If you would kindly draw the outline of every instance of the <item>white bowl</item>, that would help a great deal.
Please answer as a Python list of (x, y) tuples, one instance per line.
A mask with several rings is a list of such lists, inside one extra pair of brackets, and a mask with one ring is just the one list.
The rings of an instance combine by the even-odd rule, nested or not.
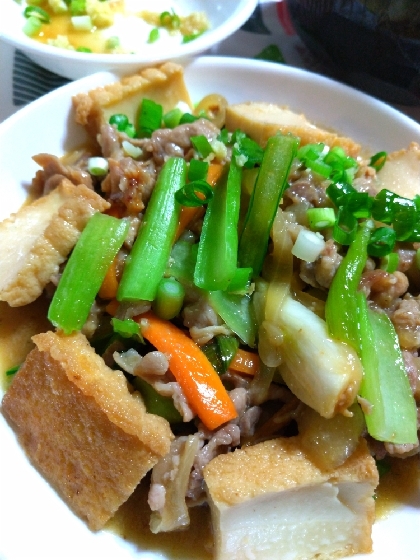
[[(406, 146), (414, 140), (420, 143), (420, 125), (388, 106), (348, 87), (318, 75), (282, 65), (252, 60), (205, 56), (190, 62), (186, 67), (186, 81), (195, 102), (207, 93), (218, 92), (224, 94), (231, 103), (251, 100), (276, 102), (305, 113), (313, 121), (330, 126), (344, 134), (350, 135), (375, 151), (383, 150), (390, 151)], [(94, 559), (109, 560), (169, 560), (175, 558), (200, 559), (197, 540), (192, 540), (189, 547), (177, 548), (177, 555), (166, 545), (167, 539), (158, 534), (152, 552), (147, 546), (126, 540), (106, 530), (93, 534), (68, 508), (28, 461), (4, 418), (0, 415), (1, 460), (0, 465), (0, 560), (27, 560), (31, 559), (56, 560)], [(25, 200), (25, 185), (29, 184), (37, 168), (30, 156), (39, 152), (47, 152), (60, 155), (84, 142), (85, 133), (72, 122), (71, 95), (116, 80), (113, 73), (101, 73), (69, 84), (28, 105), (0, 125), (0, 159), (2, 203), (0, 207), (0, 219), (4, 218)], [(420, 513), (420, 488), (388, 516), (376, 522), (373, 529), (374, 551), (372, 555), (356, 556), (360, 560), (381, 560), (388, 558), (415, 560), (418, 556)]]
[(35, 62), (53, 72), (69, 79), (78, 79), (102, 71), (110, 71), (122, 74), (133, 72), (141, 66), (147, 66), (170, 59), (184, 60), (207, 50), (228, 37), (243, 25), (252, 14), (257, 4), (257, 0), (184, 0), (157, 0), (151, 4), (139, 6), (159, 13), (174, 8), (179, 15), (187, 15), (193, 12), (205, 12), (210, 22), (210, 29), (194, 40), (186, 43), (168, 43), (163, 40), (159, 40), (152, 44), (146, 44), (147, 36), (138, 38), (141, 49), (135, 54), (103, 54), (83, 53), (59, 48), (41, 43), (25, 35), (22, 29), (24, 25), (23, 8), (14, 0), (2, 0), (2, 15), (0, 19), (0, 37), (22, 51)]

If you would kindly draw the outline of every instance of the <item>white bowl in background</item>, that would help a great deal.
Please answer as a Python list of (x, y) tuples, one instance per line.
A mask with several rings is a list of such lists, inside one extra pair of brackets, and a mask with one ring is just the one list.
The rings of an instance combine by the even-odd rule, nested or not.
[[(253, 100), (280, 103), (305, 114), (312, 121), (332, 127), (343, 134), (350, 135), (375, 152), (381, 150), (390, 151), (405, 147), (413, 140), (420, 143), (420, 125), (394, 109), (360, 92), (316, 74), (282, 65), (254, 60), (206, 56), (195, 59), (186, 65), (186, 83), (195, 102), (208, 93), (219, 92), (231, 103)], [(4, 418), (0, 415), (1, 460), (0, 465), (0, 560), (19, 560), (39, 558), (46, 560), (102, 559), (108, 560), (174, 560), (174, 553), (165, 543), (166, 539), (158, 534), (153, 550), (106, 530), (93, 534), (82, 521), (74, 515), (29, 462)], [(0, 208), (0, 220), (23, 204), (26, 194), (25, 185), (29, 184), (37, 168), (30, 156), (40, 152), (49, 152), (59, 156), (83, 143), (86, 133), (73, 122), (71, 95), (117, 80), (114, 73), (100, 73), (64, 86), (27, 106), (0, 124), (0, 161), (2, 204)], [(351, 557), (355, 560), (381, 560), (388, 558), (415, 560), (419, 551), (420, 488), (385, 518), (377, 520), (373, 528), (374, 554)], [(199, 559), (200, 555), (192, 544), (183, 551), (185, 560)]]
[(229, 36), (242, 26), (252, 14), (259, 0), (187, 0), (158, 0), (138, 7), (158, 12), (174, 9), (179, 15), (187, 15), (193, 12), (205, 12), (210, 22), (210, 29), (194, 40), (184, 44), (172, 42), (169, 44), (163, 40), (150, 44), (146, 44), (146, 37), (140, 37), (141, 50), (134, 54), (99, 54), (78, 52), (55, 47), (41, 43), (25, 35), (22, 29), (25, 23), (22, 6), (15, 0), (2, 0), (2, 15), (0, 19), (0, 37), (22, 51), (36, 63), (59, 75), (71, 79), (78, 79), (102, 71), (111, 71), (121, 75), (136, 71), (139, 67), (149, 66), (169, 59), (184, 61), (188, 58), (204, 52)]

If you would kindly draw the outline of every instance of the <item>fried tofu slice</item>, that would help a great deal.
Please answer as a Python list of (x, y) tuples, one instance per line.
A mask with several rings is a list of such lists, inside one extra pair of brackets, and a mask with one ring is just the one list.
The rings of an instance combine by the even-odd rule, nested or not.
[(60, 264), (64, 262), (80, 235), (90, 217), (96, 212), (106, 210), (111, 205), (100, 196), (84, 185), (74, 185), (64, 178), (62, 182), (57, 188), (29, 205), (22, 207), (19, 211), (0, 223), (0, 244), (2, 259), (2, 265), (0, 269), (0, 301), (5, 301), (12, 307), (25, 305), (32, 302), (39, 297), (45, 287), (54, 275), (58, 273)]
[(83, 125), (92, 138), (96, 139), (103, 124), (108, 123), (110, 116), (114, 114), (125, 114), (134, 125), (137, 119), (137, 111), (143, 98), (150, 99), (163, 106), (164, 113), (174, 108), (180, 101), (192, 108), (192, 103), (184, 81), (184, 74), (183, 67), (176, 63), (168, 62), (158, 67), (145, 69), (134, 75), (122, 78), (121, 80), (87, 92), (78, 94), (73, 97), (73, 104), (75, 111), (75, 119), (77, 123)]
[(274, 439), (216, 457), (205, 467), (204, 474), (212, 516), (213, 529), (215, 537), (215, 560), (237, 560), (245, 558), (280, 560), (328, 560), (362, 552), (370, 552), (372, 548), (371, 529), (374, 518), (373, 492), (379, 480), (375, 464), (368, 451), (366, 443), (362, 440), (353, 455), (342, 465), (334, 470), (328, 471), (319, 469), (302, 451), (298, 437)]
[(279, 131), (283, 133), (291, 133), (301, 139), (301, 145), (322, 142), (332, 147), (337, 145), (342, 147), (349, 156), (356, 157), (360, 151), (360, 146), (350, 138), (342, 136), (312, 124), (304, 115), (293, 112), (287, 107), (265, 102), (248, 102), (230, 105), (226, 108), (226, 117), (225, 124), (227, 129), (233, 132), (239, 128), (264, 148), (268, 139)]
[(377, 174), (377, 179), (376, 190), (387, 189), (396, 193), (403, 197), (412, 199), (415, 195), (420, 195), (420, 145), (413, 141), (407, 148), (388, 154), (385, 164)]
[(168, 422), (161, 417), (147, 413), (140, 395), (130, 393), (126, 379), (122, 372), (111, 370), (94, 351), (83, 334), (78, 333), (68, 336), (49, 331), (32, 337), (36, 345), (16, 375), (2, 402), (2, 411), (13, 427), (25, 451), (33, 463), (58, 491), (77, 515), (86, 520), (92, 530), (99, 530), (129, 497), (145, 474), (168, 452), (173, 435)]

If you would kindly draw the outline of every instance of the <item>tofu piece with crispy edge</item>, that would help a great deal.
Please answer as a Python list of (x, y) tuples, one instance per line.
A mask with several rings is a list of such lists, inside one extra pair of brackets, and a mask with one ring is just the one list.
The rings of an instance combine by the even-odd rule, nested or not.
[(376, 190), (387, 189), (407, 198), (413, 198), (417, 195), (420, 195), (420, 145), (413, 141), (407, 148), (388, 154), (385, 164), (377, 174), (377, 183), (375, 187)]
[(174, 108), (180, 102), (186, 103), (191, 109), (192, 103), (184, 81), (184, 74), (183, 67), (175, 63), (169, 62), (160, 66), (141, 70), (138, 74), (122, 78), (121, 80), (87, 92), (78, 94), (73, 97), (73, 104), (75, 111), (75, 119), (77, 123), (83, 125), (94, 140), (100, 131), (102, 125), (108, 122), (111, 115), (116, 114), (126, 114), (131, 123), (135, 125), (137, 120), (137, 114), (142, 98), (150, 99), (163, 106), (164, 113)]
[(374, 490), (378, 482), (378, 474), (374, 460), (369, 454), (366, 443), (362, 440), (353, 455), (341, 466), (331, 471), (321, 470), (305, 455), (300, 446), (298, 436), (271, 440), (216, 457), (203, 469), (211, 511), (215, 543), (215, 560), (241, 560), (245, 558), (256, 560), (311, 560), (328, 560), (362, 552), (370, 552), (372, 547), (371, 529), (374, 518)]
[(111, 205), (92, 190), (84, 185), (74, 185), (65, 178), (60, 185), (48, 194), (23, 207), (16, 213), (0, 223), (0, 243), (2, 263), (0, 270), (0, 301), (5, 301), (12, 307), (26, 305), (38, 298), (53, 275), (58, 273), (59, 267), (65, 260), (77, 241), (89, 218), (97, 211), (103, 212)]
[(111, 370), (91, 347), (85, 336), (79, 333), (67, 336), (49, 331), (32, 337), (36, 345), (16, 375), (2, 402), (2, 411), (14, 429), (25, 451), (33, 463), (66, 501), (73, 511), (87, 522), (92, 531), (100, 529), (129, 497), (145, 474), (168, 452), (173, 435), (168, 422), (161, 417), (147, 413), (141, 397), (136, 393), (130, 393), (126, 379), (122, 372)]
[(341, 146), (347, 154), (354, 157), (360, 153), (360, 146), (350, 138), (341, 136), (334, 132), (319, 127), (308, 121), (304, 115), (293, 112), (287, 107), (265, 102), (248, 102), (230, 105), (226, 108), (226, 127), (230, 132), (240, 129), (250, 136), (256, 142), (265, 147), (268, 139), (279, 131), (283, 133), (291, 133), (300, 138), (302, 144), (323, 142), (329, 146)]

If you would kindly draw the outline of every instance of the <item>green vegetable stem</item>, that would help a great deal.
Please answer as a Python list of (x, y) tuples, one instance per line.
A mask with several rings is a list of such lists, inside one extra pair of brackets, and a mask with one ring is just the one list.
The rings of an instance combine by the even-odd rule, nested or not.
[(364, 371), (364, 375), (360, 389), (360, 395), (370, 403), (371, 409), (365, 416), (366, 423), (369, 434), (377, 440), (399, 444), (417, 443), (417, 414), (415, 401), (409, 384), (397, 335), (391, 321), (385, 313), (372, 310), (368, 307), (365, 295), (360, 291), (357, 295), (357, 303), (359, 311), (360, 327), (361, 359)]
[(238, 224), (241, 189), (241, 183), (242, 169), (232, 160), (228, 173), (224, 173), (214, 189), (214, 195), (209, 201), (203, 224), (198, 250), (197, 260), (194, 275), (194, 283), (200, 288), (207, 290), (225, 290), (234, 276), (237, 268), (238, 242)]
[(69, 258), (49, 308), (48, 318), (56, 327), (61, 329), (67, 334), (81, 329), (86, 321), (91, 307), (102, 283), (108, 269), (124, 241), (128, 231), (129, 225), (128, 220), (122, 220), (100, 213), (96, 213), (89, 220)]
[(358, 353), (359, 349), (358, 314), (358, 305), (355, 297), (357, 292), (363, 269), (367, 259), (367, 247), (370, 240), (373, 222), (365, 221), (360, 226), (353, 241), (350, 246), (333, 279), (328, 295), (325, 308), (326, 319), (330, 335), (337, 339), (350, 344)]
[(268, 139), (261, 166), (251, 199), (249, 208), (239, 242), (239, 266), (244, 268), (251, 267), (253, 271), (253, 277), (258, 276), (261, 271), (268, 244), (271, 227), (284, 191), (287, 185), (287, 180), (292, 162), (297, 152), (298, 140), (295, 136), (278, 134)]
[(180, 205), (176, 200), (174, 194), (186, 183), (186, 164), (183, 158), (174, 157), (167, 160), (162, 169), (141, 223), (138, 235), (126, 263), (116, 297), (120, 301), (137, 301), (142, 300), (153, 301), (156, 296), (158, 285), (164, 273), (170, 254), (179, 218)]

